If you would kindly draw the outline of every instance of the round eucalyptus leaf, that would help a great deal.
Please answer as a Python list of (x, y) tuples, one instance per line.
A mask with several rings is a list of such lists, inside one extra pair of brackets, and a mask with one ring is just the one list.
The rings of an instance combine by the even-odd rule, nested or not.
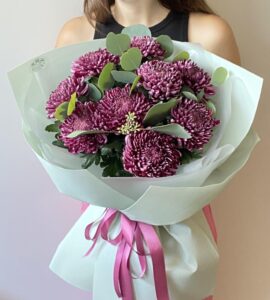
[(135, 36), (152, 36), (150, 29), (146, 26), (142, 24), (138, 24), (134, 25), (131, 25), (126, 27), (122, 29), (121, 33), (127, 34), (131, 38)]
[(176, 55), (173, 59), (173, 61), (184, 60), (188, 60), (190, 57), (189, 53), (186, 51), (182, 51), (177, 54)]
[(161, 35), (157, 37), (156, 40), (166, 52), (165, 53), (165, 57), (169, 57), (173, 52), (174, 51), (174, 47), (171, 37), (168, 35)]
[(111, 88), (114, 84), (114, 80), (111, 74), (111, 72), (114, 68), (114, 63), (110, 62), (106, 64), (102, 70), (102, 71), (99, 76), (98, 82), (98, 86), (99, 88), (102, 92), (107, 89)]
[(95, 102), (96, 102), (102, 98), (103, 94), (101, 90), (94, 84), (92, 83), (87, 84), (89, 85), (89, 95), (90, 99), (94, 101)]
[(109, 32), (106, 37), (106, 47), (108, 51), (115, 55), (121, 55), (128, 49), (129, 49), (131, 41), (129, 36), (126, 34), (121, 33), (117, 34), (113, 33), (114, 32)]
[(224, 67), (220, 67), (216, 69), (213, 74), (212, 77), (211, 83), (216, 86), (218, 86), (224, 83), (224, 82), (227, 78), (228, 74), (227, 68), (226, 70)]
[(186, 139), (191, 138), (191, 135), (186, 131), (184, 127), (180, 125), (175, 123), (173, 123), (169, 124), (155, 127), (153, 127), (150, 129), (161, 133), (162, 133), (177, 137)]
[(126, 71), (122, 71), (112, 70), (111, 73), (115, 81), (125, 83), (133, 83), (135, 79), (137, 76), (134, 72)]
[(127, 71), (131, 71), (139, 67), (141, 63), (142, 59), (142, 54), (139, 48), (135, 47), (131, 47), (133, 48), (129, 48), (125, 53), (123, 53), (120, 59), (120, 64), (123, 69)]

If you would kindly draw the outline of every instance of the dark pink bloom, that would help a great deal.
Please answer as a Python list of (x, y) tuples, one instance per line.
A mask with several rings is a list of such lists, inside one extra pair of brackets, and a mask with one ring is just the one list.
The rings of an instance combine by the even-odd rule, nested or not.
[(179, 94), (182, 87), (181, 73), (178, 67), (174, 63), (157, 60), (153, 60), (144, 62), (137, 70), (137, 74), (141, 76), (138, 86), (142, 85), (148, 92), (153, 101), (157, 102), (161, 100), (169, 99)]
[(182, 61), (178, 61), (174, 62), (177, 67), (178, 67), (182, 74), (183, 84), (187, 86), (193, 90), (196, 94), (203, 90), (206, 98), (215, 94), (215, 88), (211, 83), (211, 79), (210, 75), (201, 68), (194, 62), (190, 60), (180, 60)]
[(147, 112), (153, 104), (143, 93), (139, 92), (132, 92), (130, 96), (129, 93), (131, 86), (130, 84), (127, 84), (123, 87), (115, 87), (111, 89), (105, 91), (103, 98), (98, 102), (98, 110), (101, 117), (99, 119), (99, 127), (105, 130), (111, 131), (115, 130), (122, 125), (126, 123), (126, 118), (128, 113), (135, 113), (137, 122), (141, 123)]
[(125, 170), (139, 177), (158, 177), (174, 175), (179, 165), (182, 154), (177, 148), (177, 141), (172, 136), (149, 130), (143, 130), (130, 134), (125, 137), (125, 145), (123, 153), (123, 165)]
[(69, 152), (74, 154), (79, 153), (95, 153), (100, 148), (107, 142), (107, 136), (104, 134), (91, 134), (83, 135), (73, 138), (66, 137), (71, 133), (78, 130), (90, 130), (97, 129), (96, 123), (99, 116), (96, 113), (96, 104), (92, 102), (86, 102), (84, 103), (80, 102), (76, 102), (76, 107), (72, 114), (66, 118), (64, 122), (59, 126), (60, 132), (59, 139), (64, 142), (64, 144), (68, 149)]
[(60, 82), (55, 90), (51, 92), (50, 96), (46, 104), (46, 109), (48, 118), (54, 118), (54, 114), (56, 109), (61, 103), (69, 101), (71, 96), (75, 91), (77, 95), (78, 96), (83, 95), (88, 92), (88, 87), (87, 83), (83, 81), (83, 78), (79, 79), (77, 79), (71, 76), (69, 76), (69, 77)]
[(114, 55), (111, 53), (105, 48), (103, 49), (99, 48), (98, 50), (89, 52), (85, 54), (84, 54), (74, 61), (72, 62), (71, 73), (76, 77), (80, 77), (95, 76), (99, 75), (104, 67), (107, 63), (112, 62), (116, 64), (118, 64), (120, 60), (119, 56)]
[(203, 149), (203, 146), (208, 143), (212, 136), (212, 132), (214, 127), (220, 123), (220, 120), (214, 118), (211, 110), (205, 106), (205, 104), (201, 102), (197, 102), (189, 99), (183, 98), (181, 102), (174, 107), (171, 112), (172, 122), (178, 123), (186, 129), (192, 137), (188, 139), (178, 138), (180, 148), (185, 148), (191, 151), (195, 150), (195, 149), (199, 150)]
[(165, 51), (161, 46), (153, 37), (147, 36), (134, 36), (131, 41), (131, 47), (135, 47), (139, 48), (143, 56), (143, 57), (150, 58), (163, 59), (164, 57)]

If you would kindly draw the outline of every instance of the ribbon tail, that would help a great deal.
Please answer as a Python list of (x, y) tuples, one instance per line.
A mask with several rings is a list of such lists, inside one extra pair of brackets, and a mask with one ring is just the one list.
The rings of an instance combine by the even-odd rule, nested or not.
[(163, 249), (158, 236), (153, 226), (145, 223), (139, 222), (139, 225), (150, 252), (153, 264), (153, 268), (155, 285), (157, 300), (169, 300), (169, 294), (168, 290), (166, 272), (164, 256)]

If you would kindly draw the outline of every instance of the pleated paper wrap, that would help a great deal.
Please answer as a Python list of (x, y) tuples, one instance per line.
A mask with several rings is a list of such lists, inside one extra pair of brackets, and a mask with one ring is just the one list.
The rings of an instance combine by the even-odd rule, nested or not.
[[(84, 236), (84, 230), (87, 225), (99, 218), (106, 208), (117, 209), (130, 219), (154, 225), (163, 246), (170, 300), (201, 300), (213, 293), (217, 266), (219, 255), (207, 223), (202, 211), (203, 207), (211, 202), (223, 189), (247, 161), (253, 149), (260, 139), (252, 127), (262, 87), (263, 79), (245, 69), (238, 66), (201, 48), (196, 44), (173, 41), (175, 47), (174, 54), (182, 50), (188, 51), (192, 60), (211, 73), (219, 66), (225, 67), (230, 75), (223, 85), (218, 88), (214, 102), (217, 109), (216, 118), (221, 119), (221, 124), (215, 128), (213, 137), (208, 145), (203, 157), (179, 168), (176, 175), (164, 178), (110, 177), (102, 177), (99, 167), (93, 166), (86, 170), (81, 168), (81, 158), (70, 154), (64, 149), (51, 145), (54, 135), (44, 130), (45, 126), (49, 124), (45, 111), (45, 103), (58, 83), (70, 74), (71, 62), (86, 52), (96, 50), (100, 47), (105, 49), (105, 39), (99, 39), (52, 50), (32, 59), (10, 71), (8, 75), (22, 118), (22, 130), (27, 141), (59, 191), (74, 198), (91, 204), (60, 244), (50, 265), (51, 270), (71, 284), (91, 292), (93, 300), (111, 300), (118, 299), (113, 286), (113, 267), (117, 248), (100, 238), (90, 255), (83, 257), (91, 244)], [(136, 300), (156, 300), (151, 258), (147, 257), (148, 270), (143, 278), (133, 280), (134, 296)], [(133, 252), (131, 259), (132, 270), (138, 274), (138, 260)], [(111, 235), (118, 231), (119, 220), (112, 225)]]

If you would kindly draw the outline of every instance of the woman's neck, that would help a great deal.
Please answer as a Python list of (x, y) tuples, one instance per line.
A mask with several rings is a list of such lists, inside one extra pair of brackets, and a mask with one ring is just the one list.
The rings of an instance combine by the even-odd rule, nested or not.
[(148, 28), (158, 23), (167, 16), (170, 10), (161, 5), (158, 0), (115, 0), (115, 4), (111, 6), (111, 11), (113, 16), (117, 22), (126, 27), (130, 25), (138, 24), (138, 23), (146, 25)]

